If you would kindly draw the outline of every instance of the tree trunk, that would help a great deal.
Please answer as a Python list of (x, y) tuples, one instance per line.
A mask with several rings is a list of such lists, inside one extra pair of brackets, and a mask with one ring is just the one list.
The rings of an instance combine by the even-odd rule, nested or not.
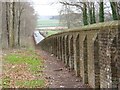
[(9, 3), (8, 2), (4, 3), (6, 4), (6, 24), (7, 34), (7, 38), (8, 42), (7, 40), (8, 46), (10, 46), (10, 42), (9, 33), (9, 22), (7, 21), (9, 21), (8, 17), (9, 9)]
[(12, 30), (13, 28), (12, 32), (13, 36), (12, 35), (13, 39), (12, 47), (15, 47), (15, 2), (13, 2), (12, 10), (13, 22)]
[(112, 11), (113, 20), (118, 20), (118, 16), (117, 9), (117, 2), (110, 2), (111, 7)]
[(9, 17), (10, 17), (9, 30), (9, 34), (10, 42), (10, 46), (12, 49), (15, 45), (15, 41), (14, 34), (15, 36), (14, 31), (14, 17), (15, 19), (14, 12), (15, 14), (14, 9), (14, 5), (15, 3), (14, 2), (10, 2), (10, 6), (9, 13), (10, 11)]
[(89, 14), (90, 24), (94, 23), (93, 22), (93, 18), (92, 7), (92, 2), (89, 2), (88, 4)]
[(18, 46), (20, 46), (20, 27), (21, 21), (20, 20), (20, 16), (19, 14), (18, 23)]
[(85, 2), (83, 5), (83, 21), (84, 25), (88, 25), (88, 21), (87, 12), (87, 6)]
[(94, 3), (93, 2), (89, 2), (88, 5), (89, 12), (90, 24), (96, 23), (95, 14), (95, 10)]
[(99, 11), (99, 22), (104, 22), (104, 5), (103, 0), (100, 0), (100, 4)]
[(19, 5), (18, 16), (18, 40), (17, 38), (18, 42), (18, 46), (20, 47), (20, 30), (21, 20), (20, 20), (21, 18), (21, 14), (22, 12), (20, 8), (20, 3), (19, 1)]
[(70, 28), (70, 15), (69, 17), (70, 14), (69, 9), (70, 11), (70, 6), (66, 5), (65, 7), (66, 11), (66, 16), (67, 26), (69, 30)]
[(96, 23), (95, 11), (95, 7), (93, 2), (93, 23)]
[(118, 20), (120, 20), (120, 2), (119, 0), (117, 7), (118, 16)]

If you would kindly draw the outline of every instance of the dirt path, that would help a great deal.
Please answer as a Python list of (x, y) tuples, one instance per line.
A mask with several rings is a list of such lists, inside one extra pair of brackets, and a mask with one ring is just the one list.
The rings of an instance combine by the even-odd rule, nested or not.
[(69, 72), (69, 71), (66, 67), (65, 69), (65, 65), (59, 60), (57, 60), (57, 58), (53, 56), (46, 52), (39, 49), (38, 53), (39, 52), (41, 56), (42, 57), (43, 57), (45, 65), (45, 71), (44, 69), (45, 78), (46, 78), (48, 82), (47, 86), (50, 88), (85, 88), (89, 86), (83, 84), (80, 79), (81, 78), (76, 77), (73, 72)]

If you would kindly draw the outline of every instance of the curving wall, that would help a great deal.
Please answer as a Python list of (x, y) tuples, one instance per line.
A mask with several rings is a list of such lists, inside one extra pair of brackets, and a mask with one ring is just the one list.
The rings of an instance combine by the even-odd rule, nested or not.
[(110, 22), (107, 22), (95, 24), (88, 26), (82, 27), (64, 31), (64, 32), (52, 35), (46, 38), (39, 44), (42, 48), (42, 49), (51, 53), (64, 63), (66, 67), (68, 67), (70, 70), (75, 72), (76, 76), (77, 76), (81, 77), (84, 84), (89, 84), (91, 87), (96, 88), (120, 88), (120, 27), (118, 21), (114, 21)]

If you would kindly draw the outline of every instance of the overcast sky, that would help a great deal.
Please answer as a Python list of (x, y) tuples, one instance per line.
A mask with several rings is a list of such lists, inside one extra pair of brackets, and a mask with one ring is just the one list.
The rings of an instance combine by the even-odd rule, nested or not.
[(32, 0), (34, 3), (34, 7), (36, 12), (40, 15), (46, 15), (44, 16), (49, 15), (58, 15), (59, 13), (58, 14), (60, 6), (57, 4), (52, 4), (51, 6), (51, 3), (59, 1), (57, 0)]

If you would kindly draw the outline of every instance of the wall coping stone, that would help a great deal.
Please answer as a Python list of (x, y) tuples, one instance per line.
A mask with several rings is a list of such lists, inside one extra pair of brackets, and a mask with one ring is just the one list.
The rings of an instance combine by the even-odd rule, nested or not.
[(44, 39), (44, 40), (48, 38), (57, 36), (65, 33), (72, 32), (82, 32), (96, 30), (102, 30), (103, 27), (105, 31), (105, 27), (106, 29), (109, 28), (118, 28), (118, 25), (120, 28), (120, 20), (113, 20), (115, 21), (110, 21), (106, 22), (98, 23), (93, 24), (84, 26), (71, 29), (64, 30), (63, 32), (57, 33), (49, 36)]

